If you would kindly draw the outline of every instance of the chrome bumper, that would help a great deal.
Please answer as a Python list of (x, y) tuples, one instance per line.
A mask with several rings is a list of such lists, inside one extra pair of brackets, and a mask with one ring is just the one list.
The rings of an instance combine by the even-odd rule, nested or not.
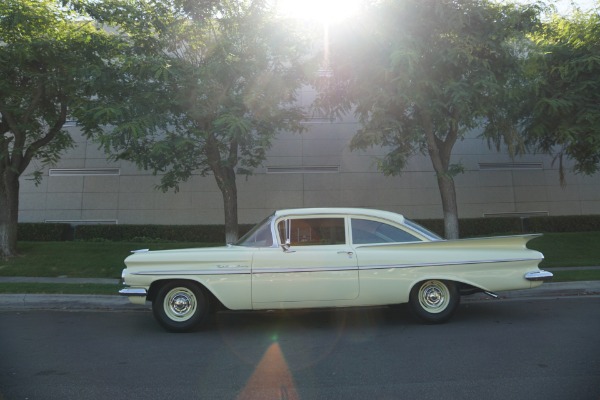
[(530, 281), (539, 281), (546, 282), (551, 281), (553, 277), (553, 273), (543, 270), (538, 270), (540, 271), (535, 271), (526, 273), (524, 278)]
[(147, 290), (142, 288), (124, 288), (120, 290), (119, 289), (119, 294), (124, 296), (133, 297), (146, 297), (147, 295)]

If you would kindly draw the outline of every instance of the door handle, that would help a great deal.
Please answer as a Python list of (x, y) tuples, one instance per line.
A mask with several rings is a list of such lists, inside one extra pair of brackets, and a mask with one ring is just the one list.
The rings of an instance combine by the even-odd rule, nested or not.
[(352, 257), (354, 253), (351, 251), (338, 251), (337, 254), (346, 254), (350, 257)]

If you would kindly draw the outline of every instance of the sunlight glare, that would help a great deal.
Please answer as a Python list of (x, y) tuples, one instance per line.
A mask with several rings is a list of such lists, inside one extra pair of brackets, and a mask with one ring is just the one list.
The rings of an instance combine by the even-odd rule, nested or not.
[(295, 386), (294, 380), (278, 343), (273, 343), (267, 350), (241, 393), (238, 395), (237, 400), (287, 399), (288, 400), (299, 400), (300, 398)]
[(359, 0), (277, 0), (277, 4), (280, 14), (286, 17), (309, 20), (315, 20), (323, 22), (336, 22), (345, 19), (358, 11)]

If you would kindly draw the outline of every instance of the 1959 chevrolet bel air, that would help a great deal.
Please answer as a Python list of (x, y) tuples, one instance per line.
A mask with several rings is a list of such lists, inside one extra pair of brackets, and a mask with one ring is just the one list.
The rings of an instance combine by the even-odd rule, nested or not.
[(277, 211), (258, 224), (236, 243), (222, 247), (156, 251), (138, 250), (124, 260), (127, 267), (122, 274), (126, 287), (119, 292), (140, 305), (151, 300), (154, 317), (167, 330), (178, 332), (193, 330), (206, 321), (209, 312), (222, 308), (233, 310), (259, 310), (386, 305), (408, 303), (410, 311), (424, 323), (442, 323), (450, 318), (459, 304), (461, 295), (483, 292), (493, 296), (495, 291), (533, 288), (552, 278), (552, 273), (537, 269), (543, 254), (526, 248), (526, 243), (538, 235), (530, 235), (452, 240), (445, 240), (398, 214), (377, 210), (350, 208), (314, 208)]

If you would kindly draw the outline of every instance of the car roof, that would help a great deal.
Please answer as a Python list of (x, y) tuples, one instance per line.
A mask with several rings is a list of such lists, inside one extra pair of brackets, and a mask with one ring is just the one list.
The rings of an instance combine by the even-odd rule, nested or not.
[(337, 215), (360, 216), (374, 217), (391, 220), (403, 223), (405, 219), (403, 215), (388, 211), (364, 208), (325, 207), (327, 208), (306, 208), (286, 209), (275, 211), (275, 217), (287, 216), (312, 215), (329, 215), (333, 214)]

